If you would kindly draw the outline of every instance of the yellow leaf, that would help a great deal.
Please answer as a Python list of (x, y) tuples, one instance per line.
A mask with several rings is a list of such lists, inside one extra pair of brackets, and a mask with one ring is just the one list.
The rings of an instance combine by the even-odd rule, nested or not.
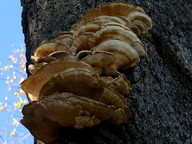
[(0, 110), (0, 112), (3, 111), (3, 107), (1, 105)]
[(24, 60), (20, 61), (20, 66), (23, 67), (25, 66), (25, 62), (23, 61)]
[(14, 94), (17, 98), (19, 96), (19, 92), (14, 92)]
[(18, 120), (17, 120), (13, 118), (13, 125), (18, 126), (19, 124)]
[(17, 109), (18, 108), (22, 106), (24, 104), (23, 101), (18, 101), (20, 102), (14, 103), (14, 105)]
[(15, 132), (14, 129), (11, 133), (10, 131), (10, 136), (13, 137), (11, 136), (15, 136)]
[(7, 70), (13, 68), (13, 66), (11, 65), (10, 66), (6, 66), (5, 65), (4, 70)]
[(20, 50), (19, 49), (18, 53), (23, 53), (24, 51), (24, 49)]
[(5, 65), (4, 70), (6, 70), (10, 67), (8, 66), (6, 66)]

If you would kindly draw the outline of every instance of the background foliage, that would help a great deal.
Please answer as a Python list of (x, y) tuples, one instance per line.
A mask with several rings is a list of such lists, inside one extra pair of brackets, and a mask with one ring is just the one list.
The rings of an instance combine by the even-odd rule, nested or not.
[(22, 117), (21, 110), (24, 104), (28, 103), (27, 102), (25, 94), (20, 88), (20, 84), (26, 77), (25, 63), (26, 59), (24, 54), (24, 50), (22, 47), (21, 49), (17, 49), (13, 51), (13, 52), (8, 58), (8, 60), (6, 64), (2, 63), (0, 65), (0, 74), (1, 86), (3, 87), (2, 85), (6, 84), (5, 90), (4, 88), (0, 91), (4, 91), (4, 95), (0, 96), (5, 98), (3, 100), (1, 97), (0, 106), (0, 116), (2, 123), (3, 121), (2, 128), (0, 128), (0, 139), (3, 144), (15, 144), (17, 143), (22, 144), (27, 142), (29, 138), (29, 136), (31, 137), (30, 133), (19, 123), (19, 121)]

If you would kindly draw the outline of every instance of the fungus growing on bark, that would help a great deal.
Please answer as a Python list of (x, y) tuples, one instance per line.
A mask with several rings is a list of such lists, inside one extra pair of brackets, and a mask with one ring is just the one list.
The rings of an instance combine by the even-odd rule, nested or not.
[(124, 26), (128, 27), (130, 26), (130, 22), (125, 18), (121, 16), (97, 16), (99, 17), (94, 17), (80, 21), (75, 24), (71, 27), (71, 31), (74, 33), (74, 37), (76, 37), (82, 33), (87, 32), (96, 32), (96, 31), (101, 29), (103, 25), (105, 25), (109, 23), (113, 23), (111, 22), (118, 24), (124, 25)]
[(111, 52), (113, 55), (115, 59), (115, 61), (111, 64), (108, 66), (104, 68), (104, 74), (107, 75), (117, 75), (120, 74), (116, 71), (124, 67), (133, 67), (137, 65), (139, 63), (140, 59), (138, 54), (135, 49), (134, 50), (132, 46), (127, 43), (123, 41), (117, 40), (108, 40), (103, 42), (96, 47), (93, 48), (93, 51), (102, 51)]
[[(34, 65), (37, 65), (41, 63), (48, 63), (58, 60), (74, 61), (77, 61), (77, 57), (66, 51), (56, 51), (51, 53), (47, 56), (43, 56), (45, 57), (37, 58), (39, 59), (35, 61), (36, 64)], [(34, 56), (33, 56), (31, 58), (34, 62), (33, 58), (34, 60)]]
[(47, 57), (51, 57), (54, 58), (58, 60), (63, 60), (66, 61), (64, 60), (71, 61), (77, 61), (77, 58), (73, 55), (70, 53), (66, 51), (56, 51), (54, 52), (48, 55), (50, 56)]
[(69, 51), (69, 47), (63, 43), (59, 42), (51, 42), (45, 41), (47, 42), (44, 42), (41, 44), (40, 45), (36, 50), (34, 53), (34, 57), (33, 58), (35, 62), (37, 62), (39, 58), (48, 56), (50, 53), (57, 51)]
[[(87, 11), (85, 15), (81, 18), (81, 20), (85, 20), (91, 18), (91, 17), (108, 16), (122, 16), (130, 22), (130, 26), (127, 26), (135, 31), (138, 36), (143, 35), (147, 33), (147, 30), (151, 29), (152, 25), (151, 19), (150, 19), (148, 15), (146, 15), (144, 11), (141, 7), (135, 6), (130, 3), (126, 2), (115, 2), (111, 3), (105, 3), (101, 4), (98, 8), (93, 8)], [(134, 21), (136, 20), (137, 22)]]
[(39, 63), (34, 65), (35, 64), (30, 64), (28, 67), (29, 72), (32, 74), (33, 74), (40, 69), (42, 69), (40, 68), (47, 64), (46, 62), (41, 62), (43, 63)]
[(57, 135), (54, 134), (55, 133), (57, 134), (60, 126), (66, 127), (71, 126), (77, 128), (90, 127), (96, 125), (102, 121), (107, 120), (117, 124), (127, 121), (130, 115), (130, 112), (126, 105), (124, 106), (127, 108), (123, 109), (117, 108), (111, 105), (107, 105), (103, 103), (84, 97), (83, 97), (69, 93), (56, 93), (48, 97), (48, 98), (38, 101), (31, 102), (31, 103), (24, 107), (22, 113), (25, 115), (21, 121), (22, 124), (26, 126), (35, 137), (45, 142), (49, 143), (55, 140)]
[(101, 26), (97, 24), (92, 23), (88, 23), (90, 24), (82, 25), (75, 31), (73, 36), (75, 37), (73, 38), (78, 38), (78, 35), (79, 37), (82, 33), (83, 34), (87, 32), (91, 32), (92, 33), (96, 32), (101, 29)]
[(86, 32), (82, 34), (74, 40), (70, 49), (73, 55), (74, 53), (74, 55), (77, 54), (79, 51), (84, 50), (89, 50), (91, 48), (88, 44), (88, 39), (91, 35), (95, 34), (91, 32)]
[(62, 61), (57, 60), (59, 61), (54, 61), (50, 63), (45, 65), (40, 69), (21, 83), (21, 87), (26, 93), (29, 101), (39, 100), (39, 94), (40, 90), (43, 86), (53, 75), (63, 71), (70, 68), (83, 68), (89, 70), (94, 73), (98, 73), (98, 70), (93, 67), (92, 67), (88, 64), (84, 62), (66, 61)]
[(41, 63), (49, 63), (56, 60), (56, 58), (48, 56), (41, 57), (37, 59), (36, 60), (34, 56), (31, 56), (32, 61), (34, 61), (35, 65), (37, 65)]
[[(104, 81), (100, 80), (98, 75), (86, 69), (80, 68), (71, 68), (59, 73), (58, 73), (52, 76), (52, 78), (47, 81), (41, 89), (40, 92), (39, 96), (48, 96), (52, 94), (57, 92), (61, 93), (64, 92), (69, 92), (78, 95), (86, 97), (90, 97), (90, 95), (92, 99), (96, 99), (99, 100), (103, 91), (103, 87), (107, 86), (106, 85), (106, 83)], [(94, 94), (93, 92), (94, 90)]]
[(146, 56), (146, 45), (137, 37), (144, 35), (152, 27), (151, 20), (145, 13), (142, 8), (133, 5), (127, 2), (115, 2), (111, 3), (103, 3), (97, 8), (91, 9), (75, 24), (71, 28), (70, 32), (65, 32), (58, 34), (55, 38), (49, 41), (45, 39), (35, 51), (31, 58), (33, 62), (28, 68), (32, 75), (21, 83), (21, 87), (26, 94), (30, 104), (24, 106), (22, 111), (24, 116), (21, 123), (29, 129), (34, 137), (46, 143), (50, 143), (56, 140), (61, 127), (70, 127), (78, 128), (91, 127), (96, 125), (103, 121), (107, 120), (117, 124), (126, 122), (130, 116), (130, 112), (125, 100), (124, 96), (130, 93), (131, 88), (130, 83), (124, 75), (117, 71), (127, 67), (135, 67), (140, 61), (140, 57)]
[(148, 28), (147, 27), (142, 21), (138, 20), (134, 20), (131, 24), (130, 28), (137, 36), (141, 36), (145, 35), (148, 31)]
[(140, 40), (135, 33), (133, 33), (130, 29), (125, 27), (121, 25), (117, 25), (112, 23), (113, 24), (108, 24), (104, 26), (101, 30), (90, 36), (89, 36), (88, 40), (90, 47), (94, 47), (96, 46), (100, 43), (104, 41), (111, 40), (120, 40), (128, 43), (129, 44), (138, 52), (139, 56), (145, 56), (146, 54), (146, 47), (144, 43), (140, 41)]
[[(59, 92), (59, 93), (68, 92), (84, 97), (98, 101), (104, 103), (108, 105), (113, 105), (118, 108), (123, 108), (123, 110), (126, 106), (126, 104), (122, 94), (127, 94), (130, 90), (130, 85), (127, 79), (121, 75), (117, 78), (115, 79), (111, 79), (106, 81), (97, 75), (90, 72), (90, 71), (80, 68), (72, 68), (64, 71), (55, 75), (45, 83), (43, 87), (41, 88), (39, 96), (41, 100), (42, 96), (44, 98), (48, 97), (53, 94)], [(120, 86), (124, 86), (123, 88)]]
[(130, 90), (131, 90), (131, 86), (129, 81), (127, 79), (125, 75), (121, 74), (118, 76), (118, 77), (112, 80), (111, 81), (108, 87), (109, 88), (117, 93), (119, 93), (123, 95), (125, 95), (129, 94)]
[(140, 21), (144, 23), (146, 25), (147, 29), (151, 29), (152, 27), (152, 23), (150, 17), (144, 13), (136, 11), (132, 11), (131, 14), (130, 12), (128, 16), (127, 14), (127, 17), (128, 21), (132, 22), (136, 21), (134, 20)]
[(23, 107), (22, 112), (22, 113), (24, 116), (22, 120), (20, 121), (30, 132), (35, 138), (44, 142), (45, 143), (50, 143), (57, 139), (59, 133), (59, 129), (62, 127), (56, 122), (52, 121), (49, 119), (47, 119), (46, 115), (47, 111), (42, 102), (33, 101)]
[(83, 61), (93, 66), (97, 67), (104, 68), (109, 65), (113, 63), (115, 61), (115, 57), (114, 56), (111, 52), (103, 51), (97, 51), (93, 52), (89, 55), (88, 55), (80, 60)]
[(82, 20), (93, 17), (105, 15), (103, 16), (125, 16), (129, 15), (130, 12), (135, 11), (141, 12), (144, 13), (144, 11), (141, 7), (135, 6), (132, 4), (128, 2), (113, 2), (111, 3), (104, 3), (100, 5), (96, 8), (92, 8), (87, 11), (81, 19)]
[(73, 33), (71, 32), (64, 32), (57, 34), (55, 38), (54, 40), (53, 38), (53, 42), (56, 42), (54, 41), (63, 43), (67, 46), (70, 47), (74, 39), (73, 37)]

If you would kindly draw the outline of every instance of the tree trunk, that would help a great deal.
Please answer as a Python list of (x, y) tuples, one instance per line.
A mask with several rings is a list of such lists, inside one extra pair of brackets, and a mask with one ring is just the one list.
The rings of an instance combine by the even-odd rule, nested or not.
[[(189, 0), (168, 0), (164, 1), (160, 0), (128, 0), (134, 4), (143, 7), (146, 13), (152, 18), (153, 24), (153, 29), (142, 39), (148, 46), (148, 53), (135, 68), (129, 68), (122, 71), (130, 81), (132, 86), (132, 90), (130, 94), (125, 97), (128, 105), (132, 113), (131, 117), (128, 122), (120, 125), (116, 125), (105, 122), (91, 128), (86, 128), (79, 130), (72, 128), (64, 128), (58, 141), (53, 144), (134, 144), (148, 143), (153, 144), (164, 144), (169, 143), (188, 144), (192, 143), (192, 87), (192, 2)], [(111, 2), (114, 0), (28, 0), (21, 0), (23, 8), (22, 19), (22, 23), (26, 46), (27, 65), (31, 63), (30, 57), (33, 53), (35, 48), (46, 38), (53, 38), (58, 33), (68, 30), (82, 15), (88, 9), (96, 6), (104, 2)]]

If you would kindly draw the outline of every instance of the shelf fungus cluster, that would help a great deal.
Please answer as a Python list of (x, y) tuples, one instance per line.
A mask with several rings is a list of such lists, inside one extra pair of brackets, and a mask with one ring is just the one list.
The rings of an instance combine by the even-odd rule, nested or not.
[(21, 87), (26, 93), (29, 103), (25, 105), (22, 111), (24, 116), (21, 123), (28, 128), (31, 133), (38, 139), (46, 143), (54, 141), (57, 137), (57, 133), (61, 127), (71, 127), (78, 128), (91, 127), (96, 125), (103, 121), (110, 121), (115, 124), (119, 124), (127, 121), (130, 115), (124, 96), (128, 94), (131, 89), (130, 84), (126, 77), (118, 71), (126, 67), (135, 67), (139, 62), (141, 57), (146, 56), (146, 45), (138, 37), (143, 36), (152, 27), (151, 20), (145, 13), (141, 7), (135, 6), (127, 2), (114, 2), (112, 3), (104, 3), (97, 8), (91, 9), (75, 24), (71, 28), (68, 32), (64, 32), (56, 35), (54, 39), (43, 41), (37, 48), (31, 58), (34, 63), (28, 67), (32, 75), (22, 82)]

